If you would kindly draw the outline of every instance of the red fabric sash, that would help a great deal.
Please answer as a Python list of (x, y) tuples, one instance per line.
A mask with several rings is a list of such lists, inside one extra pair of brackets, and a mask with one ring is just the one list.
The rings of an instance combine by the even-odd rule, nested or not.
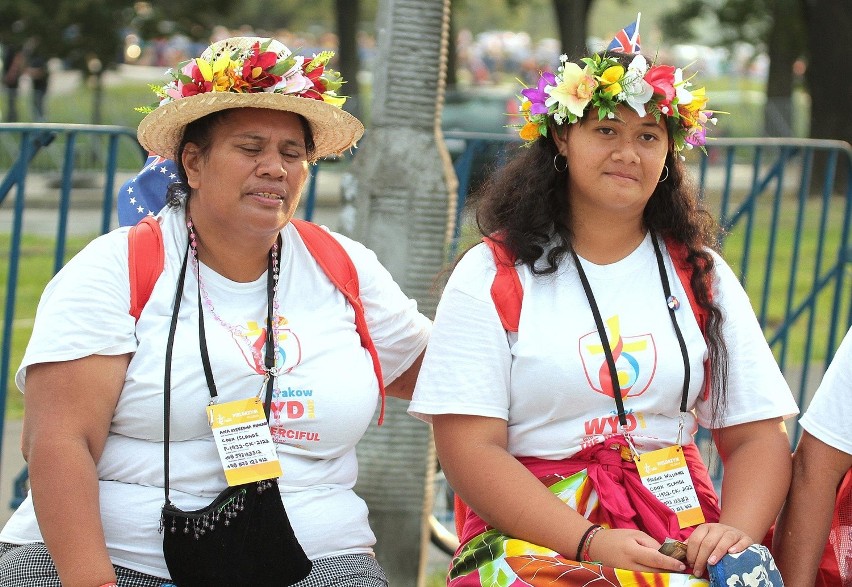
[[(634, 462), (622, 458), (622, 449), (627, 444), (622, 436), (614, 436), (567, 459), (554, 461), (531, 457), (521, 457), (517, 459), (541, 481), (552, 475), (567, 477), (584, 470), (588, 471), (588, 479), (598, 494), (599, 506), (589, 519), (593, 522), (612, 528), (642, 530), (661, 543), (667, 537), (686, 540), (695, 527), (680, 528), (676, 514), (656, 498), (642, 483)], [(720, 515), (718, 499), (706, 468), (695, 444), (683, 446), (686, 460), (706, 522), (718, 522)], [(465, 508), (464, 521), (461, 538), (462, 545), (488, 528), (485, 522), (469, 508)]]

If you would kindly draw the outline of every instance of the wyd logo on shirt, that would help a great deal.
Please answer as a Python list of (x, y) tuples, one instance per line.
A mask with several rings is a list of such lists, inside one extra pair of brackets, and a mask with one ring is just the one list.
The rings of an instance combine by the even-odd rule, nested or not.
[[(606, 321), (607, 332), (622, 397), (639, 396), (649, 387), (656, 369), (657, 357), (653, 337), (649, 334), (634, 336), (622, 336), (618, 317), (614, 316)], [(594, 331), (580, 338), (579, 343), (580, 355), (589, 384), (595, 391), (614, 398), (614, 392), (609, 368), (607, 364), (605, 352), (598, 332)]]
[[(288, 373), (300, 364), (302, 356), (300, 341), (296, 334), (286, 326), (288, 322), (284, 317), (278, 316), (274, 327), (277, 341), (275, 356), (275, 365), (279, 370), (279, 375)], [(234, 339), (240, 349), (247, 364), (259, 374), (265, 374), (264, 364), (266, 340), (266, 328), (261, 326), (255, 321), (250, 321), (240, 335), (234, 334)]]

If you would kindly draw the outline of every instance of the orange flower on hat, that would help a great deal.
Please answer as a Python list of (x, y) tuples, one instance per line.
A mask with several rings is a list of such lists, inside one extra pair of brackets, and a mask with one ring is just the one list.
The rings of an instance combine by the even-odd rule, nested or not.
[(534, 122), (531, 120), (530, 111), (532, 105), (530, 100), (523, 100), (519, 109), (526, 123), (520, 128), (519, 133), (520, 137), (524, 140), (529, 141), (535, 140), (539, 136), (540, 132), (539, 124)]

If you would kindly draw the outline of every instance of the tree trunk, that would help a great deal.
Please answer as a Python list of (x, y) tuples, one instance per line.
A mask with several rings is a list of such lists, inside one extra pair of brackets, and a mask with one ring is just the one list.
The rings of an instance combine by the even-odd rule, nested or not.
[[(378, 56), (374, 73), (371, 124), (353, 162), (353, 173), (344, 183), (342, 228), (372, 249), (406, 294), (416, 299), (424, 314), (432, 316), (438, 301), (432, 283), (444, 264), (446, 247), (453, 229), (457, 183), (438, 123), (444, 95), (450, 6), (449, 0), (380, 0), (376, 20)], [(431, 482), (434, 466), (429, 427), (406, 414), (407, 402), (389, 400), (383, 427), (371, 427), (358, 447), (360, 477), (356, 489), (369, 505), (371, 525), (377, 535), (376, 553), (392, 586), (423, 584), (428, 542), (426, 515), (432, 506), (425, 489)]]
[(764, 135), (771, 137), (793, 137), (793, 108), (792, 104), (793, 82), (793, 64), (800, 55), (802, 47), (794, 40), (802, 36), (792, 33), (800, 28), (802, 17), (799, 0), (774, 0), (773, 5), (773, 23), (768, 42), (769, 68), (766, 93), (767, 97), (764, 125)]
[(341, 74), (344, 80), (348, 82), (340, 91), (349, 98), (344, 105), (344, 109), (357, 117), (361, 118), (361, 110), (360, 91), (358, 77), (360, 66), (357, 37), (360, 14), (360, 0), (335, 0), (335, 12), (337, 21), (338, 49), (337, 55)]
[(446, 86), (451, 89), (456, 87), (458, 82), (458, 71), (457, 32), (454, 18), (451, 11), (449, 26), (447, 49), (446, 80)]
[(849, 9), (849, 0), (805, 0), (809, 60), (806, 74), (811, 98), (810, 137), (815, 138), (837, 139), (852, 142), (852, 119), (849, 115), (849, 99), (852, 94), (852, 78), (846, 70), (852, 61), (852, 46), (849, 42), (849, 36), (852, 31), (852, 13)]
[(586, 45), (587, 33), (587, 18), (594, 0), (553, 0), (553, 4), (557, 21), (562, 50), (571, 58), (586, 56), (588, 52)]
[(93, 91), (92, 113), (91, 122), (94, 125), (99, 125), (102, 123), (103, 101), (104, 92), (103, 91), (103, 78), (102, 71), (91, 74), (90, 81)]
[[(852, 26), (852, 13), (849, 9), (849, 0), (804, 0), (809, 60), (806, 75), (811, 99), (810, 138), (837, 139), (852, 143), (852, 119), (849, 115), (849, 99), (852, 94), (852, 78), (846, 70), (852, 61), (852, 46), (848, 39)], [(814, 161), (814, 178), (821, 177), (826, 166), (821, 157)], [(839, 165), (838, 173), (840, 185), (849, 180), (849, 170)]]

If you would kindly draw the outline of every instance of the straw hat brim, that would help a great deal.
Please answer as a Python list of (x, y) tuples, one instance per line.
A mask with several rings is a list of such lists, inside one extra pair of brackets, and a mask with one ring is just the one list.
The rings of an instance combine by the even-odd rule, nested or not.
[(333, 154), (339, 154), (353, 146), (363, 136), (364, 126), (356, 117), (341, 109), (323, 101), (291, 95), (262, 92), (254, 93), (210, 92), (179, 99), (158, 107), (144, 117), (138, 126), (137, 135), (139, 141), (144, 148), (166, 158), (174, 159), (187, 124), (214, 112), (235, 108), (260, 108), (292, 112), (303, 116), (310, 124), (316, 149), (315, 158), (321, 158)]

